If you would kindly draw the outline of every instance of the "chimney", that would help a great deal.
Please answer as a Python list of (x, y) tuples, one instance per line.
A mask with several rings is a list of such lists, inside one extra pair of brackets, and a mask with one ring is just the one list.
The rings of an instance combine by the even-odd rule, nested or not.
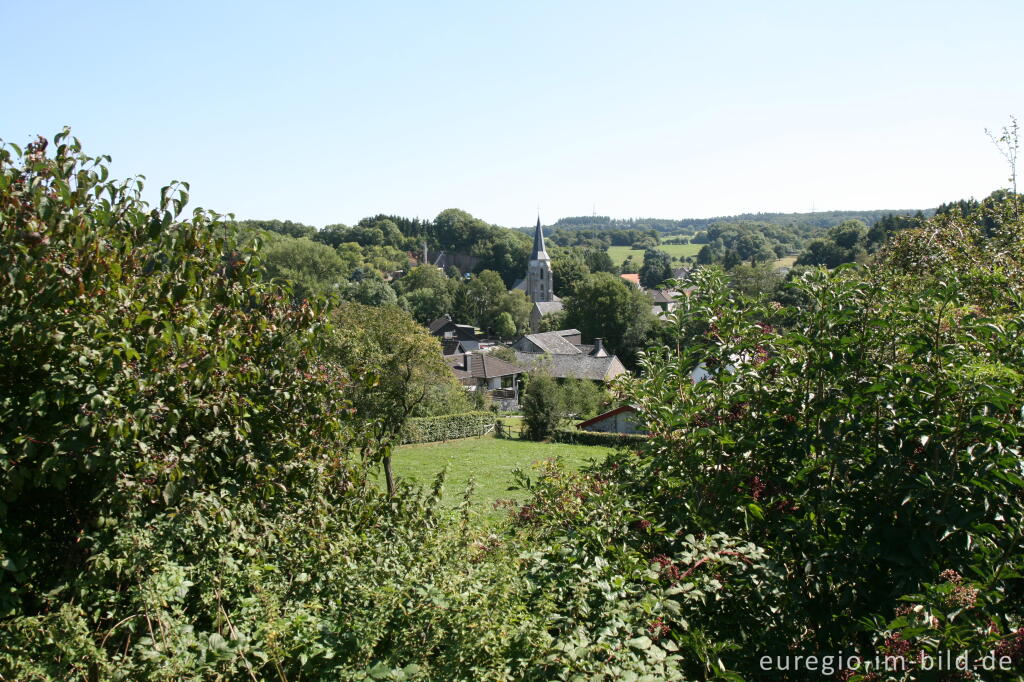
[(603, 346), (603, 337), (598, 337), (594, 339), (594, 348), (590, 355), (597, 357), (603, 357), (605, 353)]
[(464, 362), (465, 372), (471, 376), (472, 374), (472, 353), (466, 352), (464, 356)]

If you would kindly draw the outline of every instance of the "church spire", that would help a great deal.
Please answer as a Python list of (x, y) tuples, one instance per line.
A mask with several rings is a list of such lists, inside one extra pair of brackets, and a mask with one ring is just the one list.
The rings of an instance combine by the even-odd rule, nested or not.
[(550, 260), (550, 258), (546, 251), (543, 234), (543, 230), (540, 219), (538, 214), (533, 249), (530, 259), (531, 261), (538, 260)]

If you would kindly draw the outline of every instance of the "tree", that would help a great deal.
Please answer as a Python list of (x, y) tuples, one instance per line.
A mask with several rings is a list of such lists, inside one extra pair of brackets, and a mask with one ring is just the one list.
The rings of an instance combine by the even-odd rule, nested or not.
[(400, 297), (397, 302), (402, 309), (408, 311), (418, 323), (425, 325), (447, 313), (451, 310), (450, 300), (443, 289), (439, 291), (432, 288), (418, 288)]
[(553, 286), (555, 294), (560, 297), (570, 296), (577, 283), (590, 274), (590, 269), (582, 257), (573, 251), (553, 258), (552, 263)]
[(515, 326), (516, 333), (523, 334), (528, 330), (532, 305), (524, 292), (520, 290), (513, 290), (506, 293), (499, 305), (499, 312), (509, 314)]
[(592, 272), (606, 272), (616, 274), (615, 266), (611, 258), (605, 249), (588, 248), (584, 250), (583, 258), (591, 273)]
[(632, 363), (646, 342), (647, 333), (654, 321), (651, 312), (651, 304), (646, 294), (630, 287), (620, 278), (607, 273), (596, 273), (588, 276), (577, 286), (575, 295), (567, 300), (564, 305), (566, 327), (580, 329), (584, 340), (602, 337), (608, 347), (620, 356), (624, 362)]
[(543, 314), (539, 321), (537, 332), (555, 331), (567, 328), (566, 323), (566, 314), (564, 310)]
[(334, 224), (326, 226), (318, 231), (310, 238), (314, 241), (325, 244), (333, 248), (337, 248), (346, 242), (353, 242), (349, 235), (350, 228), (343, 224)]
[(480, 240), (475, 242), (470, 250), (470, 254), (480, 259), (474, 269), (479, 272), (485, 270), (491, 270), (498, 273), (507, 287), (513, 286), (516, 280), (520, 278), (526, 269), (532, 243), (524, 233), (498, 228), (491, 228), (496, 232), (489, 238)]
[(364, 460), (383, 463), (389, 495), (395, 495), (395, 485), (391, 465), (391, 453), (405, 423), (417, 407), (426, 401), (433, 386), (440, 382), (454, 380), (451, 370), (444, 362), (437, 339), (398, 307), (370, 308), (357, 304), (346, 304), (334, 312), (334, 320), (340, 332), (333, 343), (336, 356), (354, 380), (348, 395), (368, 440), (361, 449)]
[(516, 325), (511, 316), (508, 312), (501, 312), (496, 319), (494, 327), (494, 332), (501, 340), (507, 340), (516, 336), (517, 330)]
[(522, 406), (523, 411), (526, 437), (532, 440), (543, 440), (551, 436), (560, 424), (564, 417), (565, 408), (562, 393), (556, 381), (548, 374), (541, 371), (528, 373)]
[(395, 282), (394, 286), (398, 295), (407, 294), (418, 289), (428, 288), (437, 291), (446, 291), (448, 279), (442, 271), (431, 265), (420, 265), (412, 268), (402, 277)]
[[(151, 530), (194, 501), (227, 490), (236, 509), (256, 504), (264, 521), (330, 478), (335, 489), (359, 483), (346, 452), (357, 438), (343, 393), (348, 378), (336, 363), (314, 361), (329, 333), (322, 300), (293, 301), (278, 282), (267, 280), (257, 247), (240, 229), (204, 209), (187, 210), (188, 186), (182, 182), (163, 188), (154, 207), (141, 200), (142, 180), (109, 181), (105, 158), (88, 157), (66, 130), (56, 136), (50, 157), (42, 137), (24, 150), (0, 145), (0, 263), (6, 278), (0, 289), (0, 484), (0, 552), (7, 562), (0, 574), (0, 614), (38, 614), (56, 607), (52, 599), (90, 600), (98, 614), (123, 605), (116, 594), (138, 590), (160, 558), (153, 552), (145, 569), (125, 557), (128, 547), (157, 541)], [(281, 242), (308, 254), (330, 247), (282, 236)], [(182, 555), (200, 551), (203, 545), (184, 539)], [(93, 560), (101, 556), (117, 567), (117, 576)], [(75, 627), (90, 632), (84, 615)], [(225, 506), (209, 506), (215, 518)], [(122, 634), (108, 633), (121, 646)], [(3, 630), (5, 650), (11, 630)]]
[(639, 273), (641, 285), (647, 288), (654, 288), (672, 277), (672, 267), (671, 258), (666, 252), (656, 249), (648, 249), (644, 254), (644, 262), (640, 269)]
[(507, 292), (501, 277), (495, 272), (487, 270), (473, 276), (465, 286), (464, 309), (461, 318), (476, 326), (486, 330), (492, 330), (497, 318), (501, 311), (500, 307)]
[(348, 298), (360, 304), (377, 307), (387, 305), (397, 305), (397, 294), (388, 283), (371, 279), (365, 279), (360, 282), (351, 284), (348, 290)]
[(562, 391), (565, 411), (577, 419), (586, 419), (597, 415), (608, 398), (607, 393), (593, 381), (586, 379), (569, 378), (565, 380), (560, 387)]
[(285, 279), (293, 283), (293, 296), (298, 300), (319, 296), (337, 294), (341, 285), (345, 282), (350, 272), (345, 263), (333, 248), (306, 238), (296, 238), (282, 237), (268, 244), (264, 254), (266, 271), (270, 277)]
[(277, 220), (245, 220), (238, 221), (237, 225), (244, 229), (249, 229), (264, 230), (287, 236), (294, 238), (313, 238), (317, 232), (314, 227), (295, 222), (288, 220), (283, 221)]
[(783, 279), (770, 264), (762, 263), (754, 266), (742, 264), (735, 266), (729, 273), (729, 282), (733, 288), (751, 297), (765, 296), (771, 298), (782, 283)]

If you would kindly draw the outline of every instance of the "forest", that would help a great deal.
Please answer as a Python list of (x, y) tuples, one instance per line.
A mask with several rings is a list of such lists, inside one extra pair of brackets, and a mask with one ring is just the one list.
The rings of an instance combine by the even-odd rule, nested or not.
[[(553, 247), (556, 284), (568, 297), (565, 322), (592, 336), (598, 323), (635, 371), (614, 386), (618, 402), (634, 406), (649, 436), (579, 473), (550, 462), (517, 478), (527, 497), (498, 524), (477, 524), (466, 505), (441, 506), (440, 485), (378, 484), (403, 421), (429, 407), (440, 415), (467, 408), (422, 321), (450, 309), (481, 327), (518, 331), (523, 301), (507, 288), (525, 271), (526, 236), (449, 208), (429, 223), (385, 215), (320, 230), (287, 221), (242, 221), (190, 206), (187, 183), (171, 183), (149, 204), (140, 178), (114, 179), (105, 156), (90, 156), (66, 129), (52, 138), (0, 146), (0, 383), (0, 680), (596, 680), (1021, 679), (1024, 674), (1024, 352), (1024, 224), (1019, 193), (1002, 189), (979, 201), (952, 202), (931, 215), (834, 216), (784, 276), (765, 265), (777, 249), (804, 249), (809, 232), (761, 215), (689, 226), (712, 247), (741, 258), (729, 268), (714, 258), (688, 272), (674, 312), (656, 319), (594, 247)], [(475, 271), (444, 273), (409, 262), (422, 243), (479, 257)], [(608, 298), (623, 315), (606, 321), (584, 304)], [(963, 670), (935, 669), (945, 652), (967, 652)]]

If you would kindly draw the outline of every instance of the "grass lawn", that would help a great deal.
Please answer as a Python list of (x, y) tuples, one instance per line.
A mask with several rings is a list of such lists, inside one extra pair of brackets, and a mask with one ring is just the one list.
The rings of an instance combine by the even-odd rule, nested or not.
[[(636, 250), (626, 246), (609, 246), (607, 251), (612, 261), (615, 265), (621, 265), (627, 256), (632, 255), (634, 263), (639, 267), (643, 264), (643, 250)], [(702, 246), (701, 244), (661, 244), (657, 248), (673, 257), (677, 257), (681, 258), (689, 256), (696, 256)]]
[(525, 492), (507, 490), (513, 483), (512, 470), (518, 467), (530, 472), (532, 463), (559, 456), (568, 468), (577, 469), (593, 461), (599, 462), (614, 449), (602, 446), (589, 446), (501, 439), (487, 436), (444, 442), (403, 446), (395, 449), (393, 455), (393, 469), (397, 477), (415, 481), (429, 487), (437, 473), (447, 465), (448, 471), (443, 490), (443, 504), (455, 506), (461, 502), (469, 477), (474, 477), (476, 483), (472, 501), (474, 511), (485, 521), (494, 521), (503, 517), (505, 512), (493, 508), (494, 501), (500, 499), (523, 500), (526, 496)]

